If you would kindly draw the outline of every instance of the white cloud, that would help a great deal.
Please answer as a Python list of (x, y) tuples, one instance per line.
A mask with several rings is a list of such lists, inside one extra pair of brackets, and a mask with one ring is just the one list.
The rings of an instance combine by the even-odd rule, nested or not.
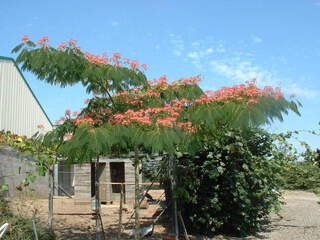
[(212, 67), (211, 71), (227, 77), (231, 79), (236, 82), (242, 82), (246, 80), (250, 80), (254, 78), (257, 78), (259, 82), (264, 85), (278, 85), (281, 81), (271, 72), (254, 65), (251, 61), (246, 61), (236, 58), (232, 59), (222, 60), (213, 60), (208, 64)]
[(279, 78), (276, 73), (264, 69), (256, 65), (249, 61), (230, 60), (226, 61), (220, 61), (214, 60), (209, 63), (212, 68), (211, 71), (215, 72), (232, 80), (236, 83), (242, 82), (246, 80), (251, 80), (256, 77), (258, 83), (261, 87), (267, 85), (275, 87), (281, 86), (283, 93), (288, 95), (295, 94), (299, 97), (302, 97), (311, 99), (320, 96), (320, 91), (315, 90), (303, 87), (295, 83), (288, 79), (284, 78)]
[[(320, 90), (315, 90), (308, 87), (295, 79), (295, 82), (289, 78), (281, 76), (278, 71), (278, 67), (273, 64), (266, 66), (258, 64), (257, 56), (251, 51), (247, 49), (253, 46), (245, 42), (236, 48), (231, 48), (223, 41), (210, 41), (210, 42), (202, 40), (195, 41), (188, 44), (183, 40), (181, 36), (172, 33), (169, 34), (170, 42), (173, 48), (172, 53), (176, 56), (181, 57), (183, 61), (188, 62), (201, 72), (209, 75), (210, 72), (222, 76), (236, 84), (240, 84), (247, 80), (257, 79), (258, 85), (261, 87), (268, 85), (274, 87), (282, 87), (283, 92), (288, 95), (295, 93), (298, 97), (313, 98), (320, 95)], [(287, 64), (286, 58), (282, 57), (272, 57), (271, 60), (280, 64)], [(252, 36), (251, 42), (260, 43), (264, 40), (257, 36)]]
[(196, 52), (190, 52), (190, 54), (189, 52), (187, 56), (192, 59), (198, 59), (199, 58), (199, 54)]
[(178, 50), (173, 50), (173, 54), (177, 56), (181, 56), (182, 52)]
[(261, 37), (254, 35), (251, 37), (253, 43), (257, 43), (256, 44), (263, 42), (263, 39)]
[(292, 84), (288, 86), (283, 88), (282, 91), (288, 95), (293, 94), (297, 95), (297, 97), (304, 97), (310, 99), (312, 99), (320, 96), (320, 91), (310, 89), (301, 87), (294, 83), (292, 83)]
[(111, 24), (114, 28), (115, 27), (119, 25), (120, 23), (117, 21), (112, 21)]
[(176, 56), (181, 56), (185, 48), (185, 45), (184, 40), (181, 39), (181, 37), (173, 33), (171, 33), (170, 35), (169, 33), (170, 41), (170, 42), (173, 47), (172, 53)]
[(216, 51), (220, 53), (222, 53), (226, 52), (226, 49), (224, 47), (220, 46), (216, 48)]

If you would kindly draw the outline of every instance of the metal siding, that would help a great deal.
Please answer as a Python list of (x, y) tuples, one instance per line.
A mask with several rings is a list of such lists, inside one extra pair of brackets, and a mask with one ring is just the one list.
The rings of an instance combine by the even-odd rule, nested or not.
[(16, 134), (30, 137), (38, 131), (37, 125), (42, 124), (45, 128), (40, 131), (46, 132), (51, 130), (52, 126), (27, 84), (16, 67), (13, 61), (9, 60), (0, 59), (0, 130), (10, 131)]

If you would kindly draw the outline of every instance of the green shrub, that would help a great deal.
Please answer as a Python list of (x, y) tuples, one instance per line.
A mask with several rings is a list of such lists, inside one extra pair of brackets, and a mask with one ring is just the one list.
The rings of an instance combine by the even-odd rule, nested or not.
[(179, 202), (180, 210), (190, 230), (197, 233), (210, 235), (214, 233), (221, 232), (239, 236), (243, 236), (258, 230), (262, 219), (270, 214), (271, 211), (279, 208), (279, 200), (280, 194), (278, 190), (281, 184), (281, 174), (283, 167), (283, 163), (276, 159), (271, 158), (273, 142), (272, 138), (264, 131), (256, 129), (245, 134), (235, 130), (230, 130), (224, 129), (224, 131), (216, 132), (212, 138), (205, 141), (203, 147), (203, 151), (194, 156), (184, 155), (179, 158), (177, 166), (177, 185), (176, 196)]
[(311, 162), (307, 161), (302, 161), (304, 162), (292, 162), (287, 164), (286, 170), (283, 175), (284, 183), (284, 187), (285, 189), (294, 190), (301, 190), (312, 191), (318, 193), (320, 193), (320, 169), (318, 166)]
[[(10, 209), (9, 209), (7, 201), (0, 197), (0, 226), (6, 222), (10, 224), (9, 229), (5, 233), (2, 239), (5, 240), (35, 240), (32, 224), (32, 220), (28, 218), (14, 215)], [(38, 221), (36, 221), (36, 226), (39, 239), (44, 240), (53, 240), (54, 236), (45, 225)]]

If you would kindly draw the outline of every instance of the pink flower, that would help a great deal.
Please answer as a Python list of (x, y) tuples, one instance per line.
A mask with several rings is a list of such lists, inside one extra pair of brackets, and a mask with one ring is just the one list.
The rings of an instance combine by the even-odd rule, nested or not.
[(295, 98), (296, 96), (296, 94), (292, 94), (291, 93), (290, 98)]
[(78, 46), (73, 48), (77, 50), (80, 51), (81, 51), (81, 48)]
[(251, 99), (246, 103), (250, 104), (254, 104), (258, 103), (258, 100), (256, 99)]
[(49, 41), (48, 36), (43, 36), (42, 39), (44, 42)]
[(24, 35), (22, 39), (22, 42), (26, 43), (30, 41), (29, 38), (29, 36), (28, 35)]
[(67, 140), (71, 139), (73, 135), (71, 134), (65, 134), (64, 137), (65, 140)]
[(68, 42), (69, 46), (74, 45), (78, 44), (77, 43), (77, 41), (75, 40), (69, 40)]
[(102, 56), (107, 57), (108, 57), (108, 52), (107, 54), (106, 52), (102, 54)]
[(39, 41), (38, 39), (37, 44), (42, 45), (46, 42), (42, 39), (40, 40)]
[(137, 69), (139, 64), (140, 63), (136, 60), (133, 60), (130, 65), (131, 68), (133, 69)]
[(114, 53), (112, 57), (113, 59), (117, 60), (121, 58), (121, 54), (119, 53)]
[(130, 63), (130, 59), (128, 58), (124, 58), (123, 61), (124, 63), (129, 64)]
[(276, 87), (275, 90), (275, 92), (281, 92), (281, 87)]
[(148, 65), (144, 64), (143, 64), (140, 66), (146, 70), (148, 67)]
[(78, 116), (78, 112), (74, 111), (76, 112), (72, 112), (74, 113), (72, 114), (74, 117)]
[(61, 43), (57, 48), (59, 50), (64, 50), (66, 46), (66, 44), (65, 43)]
[(167, 81), (168, 80), (166, 75), (164, 75), (160, 77), (158, 81), (158, 84), (166, 83)]
[(65, 112), (66, 115), (71, 115), (71, 110), (67, 109)]

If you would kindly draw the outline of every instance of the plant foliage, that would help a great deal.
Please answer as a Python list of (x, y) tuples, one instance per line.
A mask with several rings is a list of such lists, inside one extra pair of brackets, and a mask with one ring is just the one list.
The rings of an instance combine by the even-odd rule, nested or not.
[(281, 185), (281, 175), (284, 163), (278, 159), (270, 158), (273, 142), (272, 138), (265, 132), (259, 129), (250, 129), (250, 131), (245, 133), (236, 129), (225, 128), (218, 131), (208, 139), (203, 142), (203, 149), (194, 155), (184, 154), (180, 157), (177, 166), (177, 186), (176, 196), (179, 201), (178, 205), (190, 230), (194, 232), (208, 235), (219, 232), (243, 236), (253, 232), (260, 228), (261, 220), (269, 215), (271, 211), (279, 208), (279, 189)]

